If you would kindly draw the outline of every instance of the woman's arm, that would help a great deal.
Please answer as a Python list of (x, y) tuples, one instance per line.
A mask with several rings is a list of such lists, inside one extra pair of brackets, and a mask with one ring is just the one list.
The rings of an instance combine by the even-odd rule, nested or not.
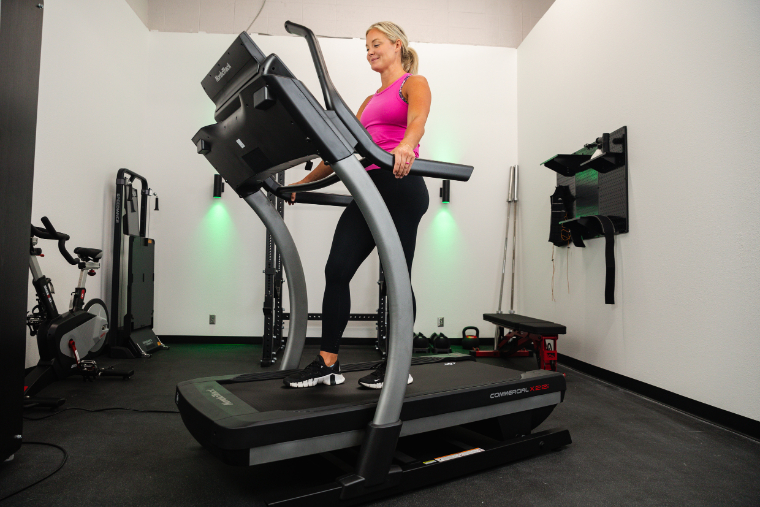
[[(334, 172), (332, 168), (323, 161), (319, 161), (321, 162), (313, 169), (301, 180), (295, 183), (292, 183), (291, 185), (308, 183), (320, 180), (328, 176)], [(287, 204), (294, 204), (296, 199), (296, 192), (291, 193), (291, 197)]]
[[(330, 166), (321, 161), (309, 174), (301, 180), (292, 184), (302, 184), (320, 180), (328, 176), (334, 172)], [(360, 107), (359, 111), (356, 115), (358, 119), (361, 119), (361, 115), (372, 97), (373, 96), (368, 96)], [(292, 193), (289, 204), (293, 204), (295, 201), (296, 193)]]
[(397, 179), (406, 176), (409, 172), (415, 159), (414, 149), (419, 143), (425, 132), (425, 126), (430, 110), (432, 95), (427, 80), (422, 76), (410, 76), (405, 84), (406, 96), (409, 104), (407, 120), (407, 128), (404, 137), (397, 147), (391, 152), (395, 157), (393, 172)]
[(364, 110), (372, 98), (374, 96), (368, 96), (362, 104), (357, 114), (356, 115), (359, 120), (361, 120), (361, 117)]

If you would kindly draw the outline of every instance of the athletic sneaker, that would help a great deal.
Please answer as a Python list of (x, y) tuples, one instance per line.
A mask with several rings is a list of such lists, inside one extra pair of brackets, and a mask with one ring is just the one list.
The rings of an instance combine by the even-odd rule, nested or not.
[(317, 358), (304, 369), (293, 374), (283, 379), (284, 385), (288, 387), (299, 388), (316, 386), (321, 383), (328, 385), (337, 385), (345, 382), (345, 377), (341, 374), (338, 360), (330, 367), (326, 366), (323, 358), (319, 354)]
[[(366, 376), (359, 379), (359, 385), (372, 389), (379, 389), (383, 388), (384, 378), (387, 364), (385, 361), (375, 366), (373, 372)], [(414, 381), (410, 373), (409, 375), (407, 384), (410, 384)]]

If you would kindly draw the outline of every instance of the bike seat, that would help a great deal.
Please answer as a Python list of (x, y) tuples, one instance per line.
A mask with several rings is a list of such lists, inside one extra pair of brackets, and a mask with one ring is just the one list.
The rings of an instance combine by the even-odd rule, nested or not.
[(78, 247), (74, 249), (74, 253), (80, 257), (83, 261), (95, 261), (99, 260), (102, 256), (102, 250), (89, 248)]

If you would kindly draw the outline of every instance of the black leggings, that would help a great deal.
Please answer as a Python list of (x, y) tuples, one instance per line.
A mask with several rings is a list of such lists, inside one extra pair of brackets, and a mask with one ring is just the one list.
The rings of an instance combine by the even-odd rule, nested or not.
[[(350, 313), (350, 294), (349, 283), (360, 266), (376, 246), (368, 226), (356, 203), (352, 202), (345, 210), (338, 221), (325, 271), (326, 281), (322, 312), (322, 330), (321, 350), (330, 353), (338, 353), (341, 337), (347, 325)], [(375, 169), (368, 172), (384, 200), (396, 227), (400, 238), (410, 275), (415, 248), (417, 230), (420, 220), (428, 208), (429, 201), (428, 191), (421, 176), (407, 176), (398, 180), (390, 171)]]

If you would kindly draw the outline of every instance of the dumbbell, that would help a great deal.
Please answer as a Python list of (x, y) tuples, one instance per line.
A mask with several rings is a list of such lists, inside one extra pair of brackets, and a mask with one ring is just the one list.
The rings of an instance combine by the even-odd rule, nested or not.
[(413, 353), (427, 353), (430, 348), (430, 344), (428, 338), (421, 333), (415, 333), (413, 340)]
[(451, 353), (450, 341), (448, 337), (442, 333), (438, 334), (431, 335), (433, 350), (433, 352), (437, 354), (446, 353), (446, 354)]

